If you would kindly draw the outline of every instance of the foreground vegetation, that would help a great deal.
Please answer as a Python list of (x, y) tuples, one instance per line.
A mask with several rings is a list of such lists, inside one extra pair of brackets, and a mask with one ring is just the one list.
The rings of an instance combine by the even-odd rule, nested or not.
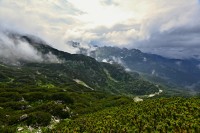
[(62, 89), (58, 88), (35, 90), (16, 92), (21, 90), (15, 89), (15, 92), (1, 92), (0, 95), (1, 102), (0, 103), (0, 132), (31, 132), (31, 131), (35, 132), (39, 130), (46, 133), (53, 132), (126, 132), (181, 132), (189, 132), (193, 133), (200, 132), (200, 97), (186, 98), (181, 97), (167, 98), (155, 98), (145, 99), (141, 102), (135, 102), (132, 98), (107, 94), (99, 92), (88, 91), (86, 88), (79, 86), (80, 91), (71, 91), (66, 88)]
[[(131, 132), (129, 133), (136, 132), (173, 132), (182, 133), (187, 132), (192, 133), (196, 133), (200, 132), (200, 98), (188, 98), (190, 99), (182, 98), (161, 98), (159, 99), (155, 99), (147, 100), (143, 102), (134, 103), (134, 102), (128, 103), (130, 104), (110, 108), (100, 111), (82, 116), (74, 120), (68, 119), (64, 120), (62, 123), (58, 124), (56, 128), (50, 131), (55, 132)], [(49, 132), (49, 130), (46, 131)]]
[[(199, 132), (200, 128), (200, 98), (161, 98), (164, 97), (169, 97), (171, 94), (162, 93), (161, 95), (157, 95), (154, 99), (147, 98), (142, 102), (135, 103), (133, 97), (140, 95), (147, 95), (158, 91), (159, 87), (146, 81), (139, 79), (136, 74), (134, 77), (126, 73), (123, 69), (118, 66), (111, 66), (103, 63), (102, 73), (105, 80), (99, 80), (101, 76), (95, 75), (90, 75), (89, 79), (84, 78), (84, 70), (79, 69), (79, 74), (75, 73), (74, 64), (72, 64), (69, 68), (70, 62), (63, 64), (27, 64), (23, 66), (12, 66), (0, 65), (0, 132), (35, 132), (39, 131), (48, 132), (157, 132)], [(96, 76), (98, 83), (90, 82)], [(81, 79), (79, 83), (73, 79)], [(97, 84), (97, 89), (92, 85)], [(132, 95), (127, 96), (128, 92)]]

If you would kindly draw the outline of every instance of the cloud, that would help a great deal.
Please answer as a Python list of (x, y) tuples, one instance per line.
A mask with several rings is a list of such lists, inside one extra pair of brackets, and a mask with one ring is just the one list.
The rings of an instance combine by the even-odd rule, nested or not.
[(17, 1), (5, 0), (0, 0), (0, 29), (10, 29), (15, 30), (21, 33), (33, 34), (42, 38), (55, 48), (72, 53), (76, 53), (78, 51), (65, 43), (72, 40), (80, 42), (83, 45), (93, 44), (98, 45), (107, 45), (131, 48), (138, 48), (146, 52), (154, 53), (169, 57), (178, 58), (187, 58), (200, 56), (199, 52), (200, 48), (199, 38), (200, 32), (200, 5), (198, 0), (178, 0), (174, 1), (158, 0), (128, 0), (124, 1), (118, 0), (58, 0), (60, 1), (50, 0), (47, 1), (43, 0), (38, 1), (32, 0)]
[(61, 50), (66, 51), (73, 53), (74, 53), (74, 51), (71, 47), (66, 45), (64, 35), (67, 29), (70, 29), (71, 26), (80, 22), (75, 18), (74, 19), (73, 15), (76, 15), (84, 13), (80, 11), (75, 9), (71, 4), (64, 0), (57, 1), (51, 0), (48, 2), (44, 1), (46, 0), (36, 1), (28, 1), (30, 0), (18, 1), (19, 2), (8, 0), (1, 0), (0, 3), (0, 29), (3, 30), (11, 30), (24, 34), (32, 34), (38, 36), (46, 41), (51, 45)]
[(16, 64), (19, 59), (34, 61), (41, 62), (42, 60), (41, 55), (39, 55), (35, 49), (28, 44), (24, 42), (16, 42), (16, 44), (9, 38), (3, 34), (1, 32), (0, 37), (0, 58), (2, 58), (5, 60), (3, 61), (14, 63)]
[(31, 45), (28, 43), (20, 39), (20, 37), (18, 36), (8, 37), (10, 36), (6, 33), (0, 31), (0, 59), (5, 63), (15, 65), (20, 65), (20, 61), (24, 61), (41, 62), (59, 63), (63, 62), (61, 60), (56, 57), (56, 56), (49, 52), (50, 53), (45, 54), (45, 55), (40, 52)]
[(112, 6), (112, 5), (117, 6), (119, 4), (117, 3), (112, 0), (102, 0), (101, 2), (103, 5)]

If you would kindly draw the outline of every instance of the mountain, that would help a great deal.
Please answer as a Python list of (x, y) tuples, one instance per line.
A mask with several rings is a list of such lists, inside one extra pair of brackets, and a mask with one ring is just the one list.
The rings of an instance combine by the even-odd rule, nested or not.
[(108, 47), (104, 46), (106, 47), (99, 47), (92, 51), (91, 52), (86, 50), (80, 50), (80, 53), (89, 55), (94, 58), (98, 61), (103, 62), (107, 62), (111, 64), (114, 62), (118, 63), (122, 65), (128, 70), (129, 70), (140, 73), (141, 74), (151, 81), (159, 83), (165, 84), (172, 87), (188, 88), (194, 91), (200, 91), (198, 85), (200, 81), (200, 61), (195, 59), (171, 59), (157, 55), (154, 54), (144, 53), (137, 49), (130, 49), (114, 47)]
[[(136, 73), (135, 76), (125, 72), (124, 68), (118, 65), (112, 65), (104, 63), (97, 62), (94, 58), (77, 54), (70, 54), (56, 49), (48, 45), (43, 41), (35, 37), (28, 35), (23, 35), (11, 33), (7, 36), (14, 42), (18, 42), (18, 43), (22, 42), (28, 44), (44, 59), (39, 61), (29, 61), (21, 59), (18, 59), (18, 63), (21, 65), (14, 66), (3, 63), (0, 67), (1, 67), (0, 74), (2, 78), (2, 81), (8, 81), (12, 79), (11, 83), (6, 85), (10, 86), (23, 84), (25, 82), (30, 83), (27, 85), (36, 85), (41, 84), (45, 85), (48, 84), (52, 84), (53, 86), (62, 85), (68, 82), (75, 82), (80, 81), (84, 83), (91, 88), (95, 90), (100, 91), (105, 90), (112, 93), (123, 94), (121, 93), (136, 95), (142, 95), (149, 94), (154, 92), (158, 92), (159, 88), (155, 86), (155, 85), (151, 83), (138, 78)], [(57, 62), (51, 63), (52, 57), (56, 58)], [(23, 83), (20, 79), (26, 80)], [(18, 45), (17, 43), (14, 45)], [(27, 77), (24, 79), (22, 78)]]
[[(139, 126), (134, 126), (135, 130), (132, 130), (133, 125), (147, 121), (154, 119), (156, 113), (164, 111), (165, 115), (160, 114), (159, 117), (161, 120), (158, 125), (154, 123), (154, 130), (159, 130), (159, 124), (166, 124), (162, 119), (166, 116), (172, 120), (171, 125), (174, 121), (183, 123), (186, 121), (176, 121), (176, 118), (190, 118), (185, 116), (195, 114), (193, 110), (195, 109), (199, 110), (198, 106), (199, 102), (198, 98), (194, 98), (186, 100), (184, 98), (178, 99), (171, 98), (167, 99), (160, 98), (184, 94), (182, 93), (175, 93), (173, 90), (173, 95), (166, 92), (166, 89), (161, 86), (145, 80), (136, 72), (126, 71), (128, 69), (111, 60), (112, 63), (99, 62), (93, 58), (80, 54), (72, 54), (55, 49), (38, 37), (13, 33), (7, 33), (4, 37), (0, 36), (0, 126), (0, 132), (58, 132), (75, 131), (80, 132), (87, 131), (91, 132), (100, 131), (114, 131), (119, 127), (119, 131), (126, 130), (126, 127), (130, 132), (141, 130)], [(191, 130), (198, 128), (198, 119), (197, 114), (192, 117), (194, 124), (187, 121), (186, 125), (190, 124), (187, 129), (192, 126)], [(167, 126), (169, 131), (175, 131), (178, 126)], [(96, 130), (99, 124), (107, 129), (100, 130)], [(180, 117), (174, 117), (179, 115), (180, 109), (188, 107), (188, 110), (183, 109)], [(110, 123), (113, 127), (108, 128), (104, 123)], [(122, 124), (127, 121), (131, 121), (132, 125)], [(175, 105), (181, 102), (176, 111)], [(149, 126), (144, 127), (152, 128), (151, 122)], [(86, 122), (88, 128), (84, 130)], [(73, 45), (78, 48), (78, 44)], [(112, 114), (107, 115), (108, 111)], [(139, 103), (143, 101), (143, 105)], [(102, 119), (98, 118), (102, 115)], [(99, 120), (101, 123), (95, 122)], [(122, 126), (118, 126), (121, 122)], [(143, 131), (149, 130), (145, 128)], [(152, 99), (157, 97), (157, 100)], [(141, 114), (141, 118), (138, 116)], [(172, 108), (175, 110), (170, 110)]]
[[(127, 73), (121, 65), (105, 63), (96, 61), (94, 58), (78, 54), (72, 54), (58, 50), (52, 47), (39, 38), (34, 36), (17, 34), (18, 33), (6, 33), (4, 37), (0, 36), (0, 47), (2, 48), (0, 51), (0, 126), (0, 132), (14, 132), (22, 130), (28, 126), (32, 128), (44, 127), (66, 118), (74, 119), (78, 116), (104, 109), (110, 107), (122, 105), (132, 100), (132, 96), (143, 96), (146, 98), (150, 95), (154, 94), (159, 95), (162, 87), (144, 80), (140, 78), (138, 73)], [(22, 128), (18, 126), (25, 126)]]

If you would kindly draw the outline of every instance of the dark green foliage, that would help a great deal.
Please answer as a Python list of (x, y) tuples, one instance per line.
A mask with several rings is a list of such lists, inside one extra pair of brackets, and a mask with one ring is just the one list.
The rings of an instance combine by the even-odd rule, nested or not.
[(15, 133), (17, 130), (15, 126), (13, 127), (9, 126), (1, 127), (0, 125), (0, 132), (3, 133)]
[[(57, 87), (63, 87), (70, 86), (69, 89), (77, 90), (84, 89), (84, 91), (91, 91), (91, 89), (86, 87), (80, 87), (73, 79), (78, 79), (82, 81), (90, 87), (94, 89), (94, 90), (111, 92), (112, 93), (119, 94), (123, 93), (135, 95), (145, 94), (149, 92), (148, 90), (146, 93), (146, 88), (141, 88), (138, 86), (133, 88), (132, 84), (135, 84), (138, 80), (142, 82), (143, 80), (139, 79), (135, 74), (130, 74), (125, 71), (124, 68), (116, 64), (112, 65), (104, 63), (100, 63), (89, 57), (82, 56), (78, 55), (74, 55), (73, 59), (66, 60), (65, 62), (60, 64), (58, 63), (32, 63), (24, 62), (24, 64), (20, 66), (0, 66), (0, 72), (8, 79), (10, 79), (6, 82), (0, 82), (0, 88), (10, 88), (8, 89), (17, 88), (25, 88), (30, 90), (34, 90), (35, 88), (44, 89), (51, 89)], [(32, 93), (30, 96), (30, 100), (36, 100), (37, 98), (45, 100), (46, 96), (42, 96), (38, 93), (38, 97)], [(154, 86), (150, 88), (152, 92), (158, 91), (158, 88)], [(146, 82), (144, 84), (150, 84), (152, 83)], [(137, 91), (131, 91), (135, 89)]]
[(125, 71), (125, 69), (121, 66), (117, 64), (113, 64), (113, 65), (106, 63), (102, 63), (102, 64), (109, 73), (111, 77), (113, 77), (115, 80), (120, 81), (128, 82), (129, 81), (134, 81), (132, 80), (136, 77), (133, 77)]
[(0, 98), (8, 98), (13, 100), (14, 101), (19, 101), (23, 98), (22, 97), (18, 92), (4, 92), (0, 93)]
[(67, 94), (62, 92), (60, 93), (56, 93), (51, 95), (51, 99), (56, 100), (63, 101), (61, 102), (72, 104), (74, 102), (73, 99)]
[(45, 126), (49, 125), (49, 124), (51, 120), (51, 115), (50, 114), (45, 112), (38, 111), (36, 112), (31, 113), (28, 115), (28, 119), (26, 121), (27, 125), (30, 125), (36, 127), (41, 126)]
[(49, 96), (47, 96), (49, 95), (44, 92), (31, 92), (22, 96), (28, 101), (31, 102), (42, 100), (47, 100)]
[(0, 72), (0, 82), (8, 82), (9, 81), (8, 77), (4, 75), (4, 74)]
[(94, 113), (89, 114), (78, 118), (74, 120), (69, 120), (64, 121), (55, 128), (52, 132), (75, 132), (73, 131), (80, 132), (131, 132), (129, 133), (136, 132), (181, 132), (179, 133), (186, 132), (200, 132), (200, 98), (183, 99), (185, 98), (172, 98), (168, 99), (164, 98), (160, 98), (162, 99), (147, 100), (143, 102), (135, 103), (133, 102), (127, 105), (111, 108)]
[(2, 103), (1, 102), (0, 107), (7, 108), (15, 110), (23, 110), (27, 108), (27, 103), (25, 102), (4, 102), (6, 103)]
[(0, 103), (8, 102), (12, 100), (11, 99), (3, 97), (0, 97)]
[[(15, 125), (16, 125), (20, 123), (19, 118), (20, 120), (20, 115), (19, 114), (15, 114), (13, 115), (9, 115), (6, 117), (6, 121), (7, 125), (12, 125), (10, 126)], [(4, 122), (4, 124), (5, 124), (5, 123)]]
[(70, 113), (70, 112), (71, 111), (66, 109), (66, 105), (60, 104), (55, 103), (57, 102), (48, 102), (50, 103), (45, 103), (38, 106), (34, 108), (32, 108), (29, 110), (27, 110), (27, 112), (40, 111), (47, 112), (51, 114), (53, 116), (55, 116), (62, 119), (64, 118), (68, 118)]

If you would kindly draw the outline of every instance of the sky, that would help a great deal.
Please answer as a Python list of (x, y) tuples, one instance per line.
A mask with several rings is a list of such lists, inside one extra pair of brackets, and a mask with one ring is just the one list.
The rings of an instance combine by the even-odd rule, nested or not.
[(11, 31), (18, 32), (22, 34), (31, 34), (39, 37), (43, 39), (52, 46), (60, 50), (72, 53), (74, 53), (78, 50), (73, 48), (67, 43), (70, 41), (75, 41), (79, 42), (84, 46), (92, 45), (103, 46), (114, 46), (139, 49), (145, 52), (157, 54), (172, 58), (189, 58), (194, 57), (200, 59), (200, 4), (199, 0), (175, 0), (171, 1), (163, 0), (86, 0), (7, 0), (0, 0), (0, 31)]

